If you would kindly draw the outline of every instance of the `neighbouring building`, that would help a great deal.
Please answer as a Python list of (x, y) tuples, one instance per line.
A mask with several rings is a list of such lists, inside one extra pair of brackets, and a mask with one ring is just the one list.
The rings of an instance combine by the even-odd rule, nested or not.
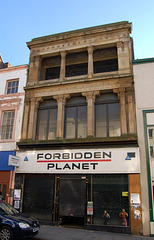
[(142, 205), (143, 227), (143, 234), (147, 235), (149, 234), (154, 235), (154, 99), (153, 95), (154, 83), (154, 58), (150, 58), (146, 59), (138, 59), (133, 61), (134, 77), (135, 84), (136, 102), (137, 127), (138, 137), (138, 141), (140, 149), (141, 173), (141, 187)]
[[(16, 142), (20, 140), (21, 134), (21, 129), (23, 112), (24, 104), (24, 91), (23, 87), (26, 85), (27, 73), (27, 65), (24, 65), (13, 67), (8, 63), (4, 63), (1, 56), (0, 57), (0, 115), (0, 189), (6, 201), (12, 203), (13, 199), (13, 193), (15, 173), (15, 166), (11, 163), (14, 157), (14, 164), (16, 160), (14, 156), (16, 156)], [(9, 155), (10, 156), (10, 163), (9, 160)]]
[[(30, 50), (29, 70), (27, 84), (25, 88), (25, 101), (21, 140), (17, 143), (19, 150), (17, 154), (20, 158), (20, 167), (16, 169), (15, 189), (21, 192), (20, 199), (20, 210), (36, 217), (41, 221), (53, 224), (79, 224), (88, 229), (100, 229), (115, 232), (121, 232), (137, 234), (142, 230), (142, 217), (140, 183), (140, 162), (136, 128), (136, 124), (132, 60), (133, 56), (133, 43), (130, 35), (132, 28), (132, 23), (124, 22), (115, 23), (67, 32), (33, 39), (27, 43)], [(128, 213), (128, 227), (121, 226), (119, 214), (123, 207)], [(104, 225), (103, 212), (108, 211), (111, 217), (109, 226)]]

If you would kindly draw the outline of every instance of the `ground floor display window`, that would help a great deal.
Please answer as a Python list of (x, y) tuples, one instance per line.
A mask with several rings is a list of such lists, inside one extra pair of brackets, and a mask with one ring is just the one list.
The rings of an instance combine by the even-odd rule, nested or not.
[[(128, 175), (119, 174), (109, 175), (111, 174), (108, 174), (104, 175), (96, 175), (88, 176), (88, 201), (92, 202), (93, 204), (93, 215), (89, 218), (89, 223), (97, 225), (102, 225), (106, 224), (113, 225), (121, 225), (121, 219), (119, 215), (119, 214), (123, 208), (128, 213), (129, 213), (129, 209), (128, 188)], [(107, 223), (104, 217), (104, 211), (106, 210), (110, 216), (110, 218), (108, 222)], [(129, 217), (128, 215), (127, 221), (127, 225), (129, 225)]]
[(28, 175), (28, 173), (25, 177), (24, 183), (24, 187), (23, 204), (22, 209), (23, 213), (25, 213), (33, 216), (40, 220), (48, 221), (52, 221), (53, 220), (54, 202), (54, 179), (55, 178), (50, 175)]

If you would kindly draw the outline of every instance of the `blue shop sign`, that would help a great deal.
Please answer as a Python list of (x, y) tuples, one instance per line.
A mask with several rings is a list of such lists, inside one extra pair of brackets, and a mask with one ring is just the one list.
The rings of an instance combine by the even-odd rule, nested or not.
[(10, 171), (14, 170), (14, 167), (13, 166), (9, 166), (8, 164), (9, 156), (10, 155), (16, 156), (16, 151), (0, 151), (0, 171)]

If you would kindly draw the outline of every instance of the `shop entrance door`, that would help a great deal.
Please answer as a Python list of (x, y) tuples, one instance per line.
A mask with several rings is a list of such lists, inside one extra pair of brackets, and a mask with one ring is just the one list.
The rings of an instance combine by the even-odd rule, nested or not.
[(1, 171), (0, 174), (0, 191), (1, 191), (3, 196), (6, 202), (7, 200), (8, 202), (8, 198), (7, 195), (9, 192), (9, 185), (10, 175), (10, 171)]
[(86, 199), (86, 177), (77, 175), (75, 176), (70, 175), (72, 176), (65, 175), (60, 177), (59, 194), (59, 213), (60, 219), (62, 224), (67, 225), (65, 224), (72, 225), (84, 226)]

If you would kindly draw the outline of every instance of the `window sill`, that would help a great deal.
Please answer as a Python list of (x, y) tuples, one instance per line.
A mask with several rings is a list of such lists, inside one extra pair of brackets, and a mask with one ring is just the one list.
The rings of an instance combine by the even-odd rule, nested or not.
[(1, 138), (0, 143), (4, 143), (15, 142), (15, 140), (13, 139), (6, 139), (8, 140), (4, 139), (2, 139)]

